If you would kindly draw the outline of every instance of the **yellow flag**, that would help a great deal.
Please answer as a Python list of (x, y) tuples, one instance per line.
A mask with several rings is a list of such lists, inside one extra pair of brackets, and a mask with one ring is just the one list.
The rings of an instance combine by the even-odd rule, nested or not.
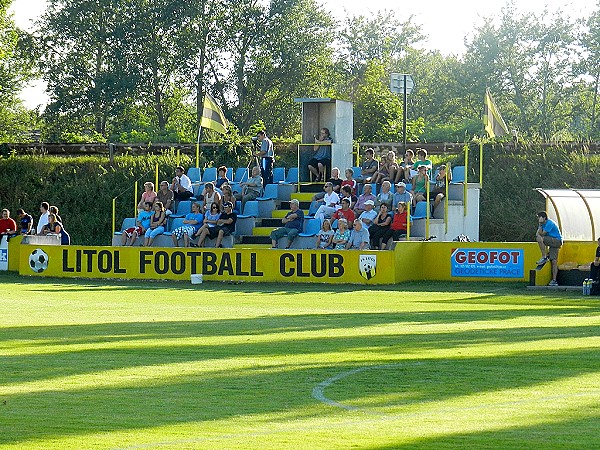
[(490, 138), (495, 138), (493, 137), (508, 135), (509, 133), (508, 129), (501, 115), (492, 98), (489, 88), (487, 88), (485, 93), (483, 117), (484, 128)]
[(203, 111), (200, 125), (202, 128), (206, 128), (214, 130), (220, 133), (226, 134), (227, 132), (228, 123), (224, 116), (223, 111), (210, 94), (206, 93), (204, 98), (203, 107)]

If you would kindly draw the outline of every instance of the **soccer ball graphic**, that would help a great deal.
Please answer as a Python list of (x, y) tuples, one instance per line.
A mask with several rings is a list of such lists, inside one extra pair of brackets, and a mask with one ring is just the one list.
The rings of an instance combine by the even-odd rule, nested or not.
[(29, 257), (29, 264), (32, 271), (36, 273), (42, 273), (47, 269), (49, 257), (43, 250), (38, 248), (31, 253)]

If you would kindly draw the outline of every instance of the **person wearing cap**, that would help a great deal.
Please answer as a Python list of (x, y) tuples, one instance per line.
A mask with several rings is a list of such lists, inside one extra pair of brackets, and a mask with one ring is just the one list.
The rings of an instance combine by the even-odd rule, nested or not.
[(282, 220), (283, 226), (272, 231), (270, 235), (272, 243), (272, 248), (277, 248), (278, 240), (283, 237), (287, 236), (288, 243), (285, 248), (289, 249), (297, 235), (303, 230), (304, 212), (299, 207), (299, 201), (293, 198), (290, 202), (290, 210)]
[(413, 204), (412, 203), (412, 196), (410, 192), (406, 191), (406, 185), (403, 181), (396, 183), (396, 191), (393, 196), (393, 204), (397, 206), (399, 202), (404, 202), (409, 205)]
[(363, 224), (363, 228), (369, 229), (378, 214), (378, 211), (374, 209), (376, 203), (372, 200), (367, 200), (364, 205), (365, 209), (359, 216), (360, 219)]
[(197, 246), (201, 248), (207, 235), (211, 239), (216, 239), (215, 247), (222, 248), (222, 241), (225, 236), (232, 235), (235, 231), (235, 224), (237, 220), (237, 214), (233, 212), (233, 204), (230, 202), (225, 202), (223, 205), (224, 212), (222, 212), (214, 227), (208, 227), (203, 229), (198, 239)]
[(355, 219), (353, 222), (353, 227), (350, 234), (350, 237), (346, 245), (346, 249), (355, 250), (369, 250), (370, 236), (368, 230), (363, 226), (360, 219)]
[(545, 211), (537, 212), (538, 224), (538, 228), (536, 233), (536, 237), (542, 257), (535, 263), (539, 265), (545, 264), (550, 259), (552, 266), (552, 279), (549, 284), (549, 286), (557, 286), (558, 263), (557, 263), (559, 251), (563, 240), (558, 226), (553, 220), (549, 219)]
[(358, 198), (355, 204), (354, 209), (355, 214), (357, 217), (365, 211), (365, 202), (369, 200), (376, 201), (376, 196), (372, 192), (372, 184), (365, 184), (363, 188), (363, 192)]

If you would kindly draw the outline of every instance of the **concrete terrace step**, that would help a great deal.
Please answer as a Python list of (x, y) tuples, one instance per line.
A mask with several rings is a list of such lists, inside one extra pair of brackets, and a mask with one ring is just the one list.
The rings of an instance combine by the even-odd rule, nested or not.
[[(284, 218), (285, 216), (289, 211), (289, 209), (284, 209), (280, 210), (276, 210), (272, 211), (272, 218)], [(308, 210), (303, 210), (306, 217), (308, 214)]]
[[(296, 192), (291, 195), (291, 198), (299, 200), (301, 202), (308, 202), (310, 203), (313, 196), (314, 196), (315, 192)], [(316, 191), (319, 192), (321, 191)]]
[(254, 227), (252, 231), (253, 231), (253, 236), (270, 236), (271, 232), (278, 227)]
[(259, 235), (253, 236), (244, 235), (240, 244), (236, 244), (239, 245), (244, 246), (249, 244), (254, 245), (260, 244), (265, 245), (269, 245), (270, 247), (271, 241), (269, 236), (263, 236)]

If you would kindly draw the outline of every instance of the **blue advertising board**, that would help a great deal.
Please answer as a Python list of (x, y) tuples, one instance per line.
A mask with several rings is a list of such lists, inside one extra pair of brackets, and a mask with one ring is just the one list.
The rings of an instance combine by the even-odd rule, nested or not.
[(451, 259), (451, 277), (458, 277), (506, 278), (524, 278), (524, 253), (523, 249), (506, 249), (460, 248), (452, 250)]

